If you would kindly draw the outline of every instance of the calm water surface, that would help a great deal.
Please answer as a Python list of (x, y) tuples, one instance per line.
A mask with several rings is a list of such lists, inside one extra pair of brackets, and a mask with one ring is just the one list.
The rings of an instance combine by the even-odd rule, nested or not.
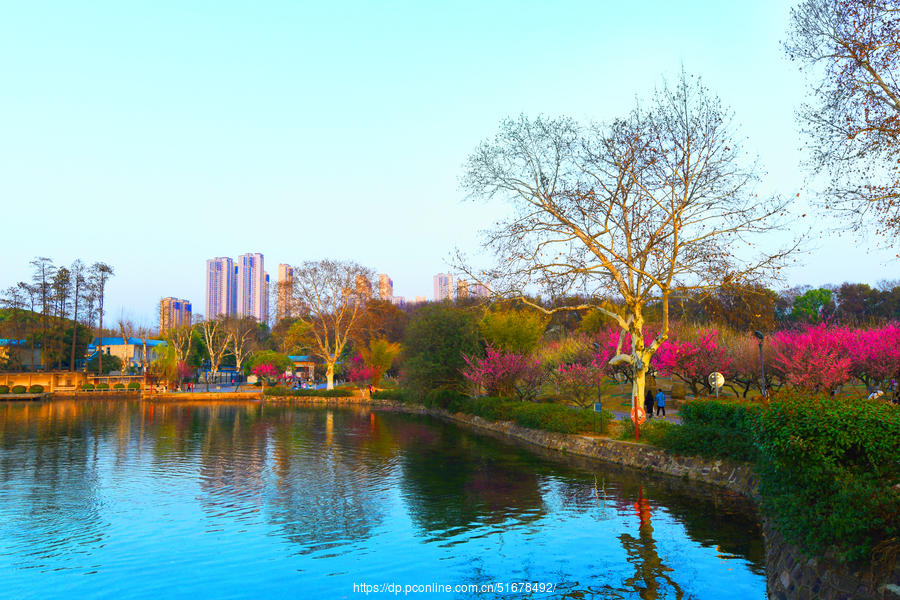
[[(675, 480), (539, 453), (426, 417), (358, 409), (222, 403), (161, 404), (108, 400), (0, 404), (0, 597), (9, 598), (380, 598), (394, 594), (362, 592), (362, 585), (399, 584), (401, 597), (478, 598), (765, 598), (761, 529), (751, 506), (728, 493)], [(404, 593), (405, 585), (478, 585), (503, 584), (502, 593)], [(552, 593), (512, 592), (511, 583), (526, 582), (555, 585)]]

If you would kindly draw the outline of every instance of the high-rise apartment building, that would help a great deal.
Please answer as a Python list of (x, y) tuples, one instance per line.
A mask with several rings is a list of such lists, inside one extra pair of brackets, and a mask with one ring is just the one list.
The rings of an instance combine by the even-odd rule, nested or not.
[(389, 299), (393, 305), (399, 308), (403, 308), (407, 304), (404, 296), (393, 296)]
[(492, 291), (489, 283), (481, 284), (483, 283), (475, 283), (471, 288), (470, 294), (472, 298), (473, 297), (487, 298), (491, 296)]
[(415, 296), (415, 301), (413, 301), (417, 304), (425, 303), (427, 301), (425, 296)]
[(451, 300), (453, 299), (453, 277), (450, 273), (446, 274), (441, 273), (433, 277), (433, 298), (435, 302), (438, 302), (446, 299)]
[(388, 275), (384, 274), (379, 274), (379, 297), (383, 300), (390, 300), (393, 296), (393, 282)]
[(159, 333), (163, 334), (169, 330), (184, 325), (190, 325), (192, 321), (192, 306), (190, 302), (186, 300), (170, 297), (164, 298), (160, 301), (159, 321)]
[(221, 316), (233, 315), (237, 312), (235, 266), (232, 258), (218, 257), (206, 261), (206, 318), (211, 319)]
[(288, 318), (292, 316), (291, 305), (293, 294), (293, 269), (290, 265), (284, 264), (279, 264), (278, 269), (276, 319), (279, 321), (284, 318)]
[(237, 309), (236, 314), (241, 317), (250, 316), (256, 318), (258, 322), (263, 323), (268, 322), (268, 289), (269, 277), (264, 268), (264, 256), (259, 253), (248, 253), (238, 257), (236, 263)]

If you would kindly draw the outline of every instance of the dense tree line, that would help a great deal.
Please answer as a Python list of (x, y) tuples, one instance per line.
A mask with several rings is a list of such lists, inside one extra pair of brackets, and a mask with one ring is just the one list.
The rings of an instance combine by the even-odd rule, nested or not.
[(36, 257), (30, 264), (33, 269), (31, 281), (22, 281), (6, 288), (0, 295), (0, 335), (5, 341), (1, 368), (8, 370), (34, 369), (39, 360), (48, 369), (75, 371), (77, 361), (83, 358), (95, 330), (102, 332), (106, 283), (114, 274), (113, 268), (106, 263), (96, 262), (88, 266), (78, 258), (70, 265), (55, 265), (50, 257)]

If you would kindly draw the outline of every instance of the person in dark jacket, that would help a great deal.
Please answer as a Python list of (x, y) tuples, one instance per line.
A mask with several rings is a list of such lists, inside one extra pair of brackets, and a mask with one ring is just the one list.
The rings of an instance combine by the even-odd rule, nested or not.
[(647, 418), (652, 418), (653, 414), (653, 408), (654, 398), (652, 390), (648, 388), (645, 392), (644, 405), (645, 414), (647, 415)]

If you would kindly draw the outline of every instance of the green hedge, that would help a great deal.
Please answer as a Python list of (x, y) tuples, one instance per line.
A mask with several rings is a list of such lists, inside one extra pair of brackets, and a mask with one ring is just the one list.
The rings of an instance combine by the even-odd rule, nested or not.
[(16, 385), (12, 387), (11, 392), (14, 394), (21, 394), (26, 393), (26, 389), (25, 386), (20, 385)]
[(681, 407), (682, 426), (664, 428), (655, 436), (651, 426), (642, 429), (642, 440), (679, 453), (751, 461), (758, 476), (761, 506), (788, 541), (801, 547), (807, 555), (816, 556), (834, 549), (843, 562), (870, 561), (876, 553), (889, 554), (900, 549), (900, 464), (898, 460), (898, 441), (900, 437), (900, 410), (884, 402), (860, 399), (782, 394), (767, 406), (723, 401), (695, 401)]
[(9, 386), (4, 385), (0, 385), (0, 394), (8, 394), (10, 390)]
[[(694, 401), (683, 405), (678, 411), (682, 421), (682, 427), (670, 428), (655, 438), (648, 437), (647, 441), (674, 453), (744, 461), (754, 461), (757, 457), (757, 449), (752, 431), (752, 425), (760, 406), (730, 401), (708, 401)], [(633, 437), (633, 424), (631, 431)]]
[[(663, 446), (666, 440), (675, 433), (679, 426), (669, 421), (659, 418), (653, 418), (646, 421), (640, 428), (640, 432), (639, 442), (659, 446)], [(635, 430), (633, 421), (629, 419), (621, 420), (622, 427), (620, 431), (618, 439), (625, 441), (635, 441)]]
[(95, 388), (94, 384), (85, 384), (83, 385), (82, 385), (81, 389), (85, 391), (93, 391)]
[(376, 391), (371, 394), (371, 399), (390, 400), (397, 401), (406, 403), (409, 402), (409, 394), (404, 390), (398, 388), (394, 389)]
[(43, 393), (45, 388), (41, 385), (33, 385), (28, 388), (28, 393), (37, 394)]
[(820, 555), (831, 548), (836, 548), (841, 559), (847, 562), (870, 560), (878, 544), (886, 544), (881, 551), (900, 550), (900, 493), (895, 486), (900, 485), (900, 463), (898, 459), (898, 441), (900, 437), (900, 410), (884, 402), (848, 398), (814, 397), (784, 396), (760, 412), (752, 427), (760, 451), (756, 470), (760, 478), (759, 488), (764, 512), (773, 518), (787, 539), (802, 546), (808, 554)]
[(141, 384), (137, 382), (132, 382), (127, 385), (127, 389), (132, 390), (140, 390), (141, 388)]
[(115, 383), (112, 387), (117, 390), (125, 389), (125, 384), (121, 383)]
[(606, 411), (599, 414), (587, 409), (571, 408), (557, 404), (542, 404), (487, 397), (474, 399), (458, 395), (446, 407), (452, 412), (460, 412), (477, 416), (490, 420), (511, 421), (524, 427), (568, 434), (589, 433), (593, 432), (602, 433), (606, 432), (610, 421), (614, 418), (612, 414)]
[(96, 385), (96, 389), (99, 390), (107, 390), (109, 389), (109, 385), (105, 383), (101, 383)]
[(304, 397), (328, 397), (332, 398), (337, 397), (343, 398), (358, 395), (358, 391), (354, 389), (338, 388), (327, 390), (301, 389), (297, 390), (276, 387), (265, 390), (265, 396), (289, 397), (291, 396)]

